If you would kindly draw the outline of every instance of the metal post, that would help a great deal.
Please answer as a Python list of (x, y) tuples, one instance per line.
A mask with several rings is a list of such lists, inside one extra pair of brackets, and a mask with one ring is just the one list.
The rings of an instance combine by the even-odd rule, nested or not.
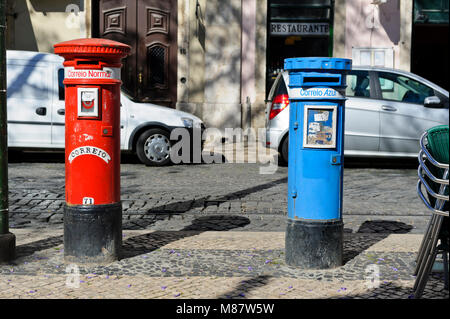
[(8, 212), (8, 158), (7, 135), (7, 116), (6, 83), (6, 43), (5, 39), (6, 27), (6, 0), (0, 0), (0, 261), (8, 261), (14, 258), (15, 252), (15, 236), (11, 233), (9, 233)]

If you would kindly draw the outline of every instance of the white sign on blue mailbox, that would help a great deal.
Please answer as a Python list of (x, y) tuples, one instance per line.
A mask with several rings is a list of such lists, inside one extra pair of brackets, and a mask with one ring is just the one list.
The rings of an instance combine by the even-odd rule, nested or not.
[(320, 98), (343, 98), (343, 96), (337, 91), (333, 89), (329, 88), (310, 88), (305, 90), (302, 88), (291, 88), (289, 97), (292, 98), (298, 98), (305, 99), (309, 98), (313, 99)]

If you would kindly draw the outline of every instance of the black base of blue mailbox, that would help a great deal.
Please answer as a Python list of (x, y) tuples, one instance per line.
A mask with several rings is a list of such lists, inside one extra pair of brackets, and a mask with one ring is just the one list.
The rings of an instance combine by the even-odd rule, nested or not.
[(307, 269), (324, 269), (335, 268), (343, 265), (343, 223), (341, 219), (331, 220), (288, 219), (287, 222), (285, 248), (286, 263), (291, 266)]

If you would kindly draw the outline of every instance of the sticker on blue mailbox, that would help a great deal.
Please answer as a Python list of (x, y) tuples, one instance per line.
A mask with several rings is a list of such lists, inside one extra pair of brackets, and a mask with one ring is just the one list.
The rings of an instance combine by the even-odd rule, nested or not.
[(304, 108), (303, 143), (303, 147), (308, 148), (336, 148), (337, 106), (335, 105), (305, 105)]

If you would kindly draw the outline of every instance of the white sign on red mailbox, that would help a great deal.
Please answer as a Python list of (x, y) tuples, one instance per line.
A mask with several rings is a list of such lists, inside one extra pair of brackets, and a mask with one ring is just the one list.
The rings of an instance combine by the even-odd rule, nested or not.
[(120, 79), (120, 68), (113, 68), (105, 67), (102, 69), (76, 69), (73, 67), (65, 67), (65, 78), (68, 79)]

